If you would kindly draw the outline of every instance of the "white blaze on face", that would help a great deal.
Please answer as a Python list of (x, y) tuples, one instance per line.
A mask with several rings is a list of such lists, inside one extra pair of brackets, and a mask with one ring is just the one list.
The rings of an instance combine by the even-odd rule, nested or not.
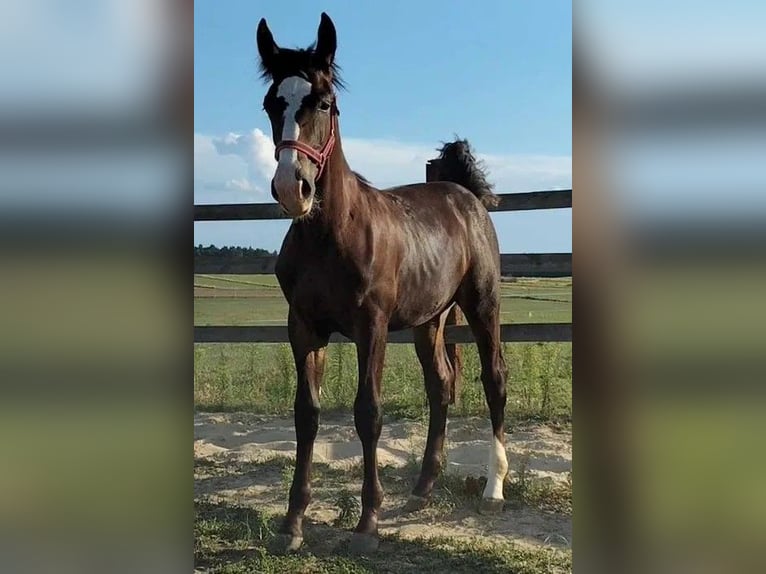
[[(302, 104), (304, 98), (311, 93), (311, 83), (301, 77), (293, 76), (282, 81), (277, 91), (277, 97), (283, 98), (286, 103), (283, 120), (283, 129), (280, 140), (298, 140), (300, 129), (296, 119), (296, 115)], [(297, 158), (297, 151), (290, 148), (280, 150), (278, 163), (277, 174), (282, 173), (286, 176), (289, 175), (294, 181), (294, 171), (298, 167)]]
[(503, 483), (508, 470), (508, 466), (506, 452), (504, 446), (493, 434), (490, 446), (487, 483), (482, 498), (503, 499)]

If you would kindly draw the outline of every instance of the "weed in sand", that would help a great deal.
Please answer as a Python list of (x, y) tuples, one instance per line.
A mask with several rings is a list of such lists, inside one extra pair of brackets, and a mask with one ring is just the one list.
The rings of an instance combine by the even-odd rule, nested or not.
[(506, 500), (513, 504), (525, 504), (540, 509), (571, 515), (572, 511), (572, 473), (568, 473), (566, 483), (556, 482), (549, 478), (539, 478), (534, 476), (529, 467), (530, 454), (526, 453), (520, 458), (519, 469), (512, 480), (507, 476), (504, 484), (503, 493)]
[(231, 506), (223, 504), (201, 503), (195, 503), (195, 551), (218, 546), (226, 546), (236, 549), (244, 549), (254, 540), (264, 541), (272, 537), (274, 533), (274, 518), (263, 513), (241, 506)]
[(334, 504), (338, 508), (339, 513), (333, 524), (337, 527), (342, 528), (350, 528), (354, 527), (360, 518), (361, 506), (359, 501), (355, 495), (346, 488), (338, 492), (334, 500)]

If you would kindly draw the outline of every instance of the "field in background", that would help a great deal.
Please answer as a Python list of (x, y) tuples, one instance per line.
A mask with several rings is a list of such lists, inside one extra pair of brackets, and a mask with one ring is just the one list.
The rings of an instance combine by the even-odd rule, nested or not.
[[(287, 306), (275, 277), (271, 275), (194, 275), (194, 295), (195, 299), (194, 316), (195, 325), (286, 325)], [(520, 322), (530, 323), (545, 322), (571, 322), (571, 278), (558, 279), (521, 279), (515, 282), (503, 282), (502, 289), (501, 321), (505, 323)]]
[[(295, 377), (292, 356), (288, 344), (196, 344), (195, 349), (195, 405), (198, 410), (215, 411), (242, 410), (252, 412), (283, 414), (291, 412), (294, 395)], [(508, 416), (512, 419), (535, 419), (545, 421), (565, 421), (571, 418), (571, 343), (515, 343), (504, 345), (508, 374)], [(287, 306), (273, 275), (194, 275), (195, 325), (277, 325), (286, 323)], [(561, 279), (523, 279), (502, 284), (502, 323), (571, 322), (571, 278)], [(419, 418), (428, 415), (421, 371), (412, 345), (393, 344), (388, 346), (383, 386), (384, 413), (396, 417)], [(356, 355), (352, 344), (331, 344), (321, 396), (322, 410), (351, 410), (356, 390)], [(463, 345), (463, 381), (452, 413), (460, 415), (484, 414), (486, 410), (479, 376), (480, 370), (475, 345)]]

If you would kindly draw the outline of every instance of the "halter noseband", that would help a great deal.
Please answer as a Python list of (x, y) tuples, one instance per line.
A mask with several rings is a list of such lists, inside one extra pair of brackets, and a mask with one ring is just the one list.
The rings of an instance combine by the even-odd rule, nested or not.
[(318, 150), (302, 142), (295, 140), (283, 140), (278, 143), (275, 148), (275, 159), (279, 162), (279, 154), (282, 149), (294, 149), (306, 155), (318, 168), (318, 172), (315, 180), (319, 180), (323, 172), (325, 166), (334, 148), (336, 141), (336, 118), (338, 111), (334, 101), (330, 110), (330, 133), (322, 148)]

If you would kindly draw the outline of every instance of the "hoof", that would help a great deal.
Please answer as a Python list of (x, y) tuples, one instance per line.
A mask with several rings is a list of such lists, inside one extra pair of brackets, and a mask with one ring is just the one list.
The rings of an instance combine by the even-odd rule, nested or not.
[(423, 497), (418, 496), (413, 494), (414, 495), (410, 495), (403, 509), (403, 513), (408, 513), (415, 512), (421, 510), (427, 506), (429, 502), (429, 498)]
[(480, 514), (494, 514), (498, 513), (502, 511), (504, 506), (504, 499), (487, 498), (483, 498), (480, 503), (478, 509)]
[(303, 536), (296, 536), (288, 534), (279, 534), (275, 536), (274, 545), (274, 552), (276, 553), (285, 554), (295, 552), (299, 549), (303, 541)]
[(377, 551), (379, 544), (379, 539), (377, 535), (366, 534), (362, 533), (354, 533), (351, 538), (349, 548), (349, 553), (356, 555), (373, 553)]

